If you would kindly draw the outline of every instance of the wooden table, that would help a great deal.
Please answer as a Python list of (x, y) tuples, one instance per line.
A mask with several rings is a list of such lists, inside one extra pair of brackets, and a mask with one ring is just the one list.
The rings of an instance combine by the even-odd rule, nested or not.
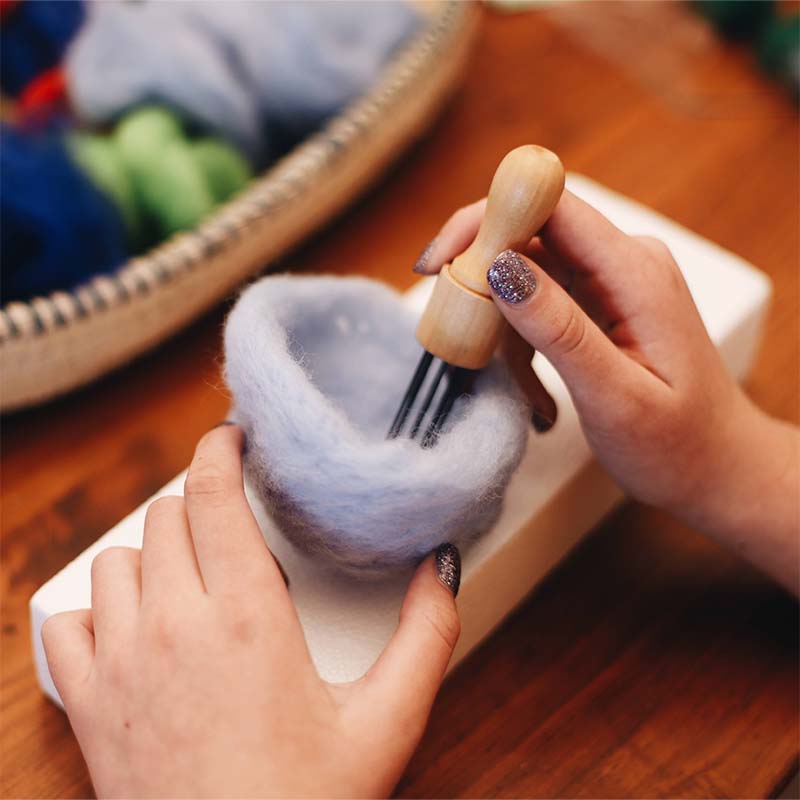
[[(744, 563), (659, 512), (631, 503), (615, 514), (450, 678), (439, 696), (426, 737), (397, 790), (403, 796), (721, 796), (762, 797), (780, 790), (798, 763), (798, 610), (795, 602)], [(538, 142), (559, 152), (566, 164), (652, 207), (751, 261), (773, 277), (775, 297), (763, 348), (747, 388), (756, 401), (776, 415), (798, 420), (798, 121), (795, 107), (781, 91), (755, 73), (748, 50), (722, 44), (680, 4), (589, 4), (509, 16), (488, 14), (464, 87), (435, 127), (361, 203), (285, 261), (302, 270), (368, 274), (407, 288), (414, 257), (452, 209), (481, 195), (501, 154), (519, 143)], [(224, 417), (229, 402), (219, 374), (221, 307), (147, 358), (66, 399), (4, 420), (2, 503), (2, 788), (3, 797), (77, 797), (91, 794), (91, 785), (65, 717), (39, 695), (31, 662), (27, 602), (37, 587), (187, 464), (198, 436)]]

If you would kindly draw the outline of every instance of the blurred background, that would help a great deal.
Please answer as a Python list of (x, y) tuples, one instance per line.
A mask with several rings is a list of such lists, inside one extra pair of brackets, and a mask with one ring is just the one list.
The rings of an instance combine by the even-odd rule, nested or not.
[[(453, 210), (482, 196), (501, 155), (521, 143), (537, 143), (557, 152), (566, 166), (652, 208), (742, 257), (770, 275), (775, 291), (763, 346), (746, 389), (772, 415), (799, 422), (800, 166), (797, 101), (800, 84), (800, 8), (796, 2), (425, 2), (58, 2), (1, 0), (0, 5), (0, 231), (0, 403), (2, 407), (2, 779), (3, 796), (85, 796), (92, 791), (66, 721), (40, 697), (31, 668), (26, 602), (38, 586), (187, 465), (198, 437), (227, 414), (229, 399), (220, 374), (221, 328), (232, 298), (245, 282), (269, 269), (368, 275), (406, 290), (415, 280), (410, 267)], [(651, 510), (629, 503), (446, 685), (434, 724), (399, 791), (407, 796), (549, 791), (610, 796), (765, 796), (783, 791), (797, 767), (797, 607), (715, 546)], [(569, 742), (596, 771), (585, 784), (556, 748), (527, 757), (512, 727), (487, 729), (443, 779), (435, 765), (458, 750), (446, 727), (463, 725), (463, 696), (491, 695), (476, 711), (475, 725), (497, 714), (544, 713), (543, 699), (563, 680), (578, 694), (581, 678), (552, 676), (537, 695), (518, 689), (549, 666), (520, 651), (520, 631), (545, 628), (569, 597), (569, 636), (634, 648), (615, 667), (621, 685), (641, 677), (648, 646), (636, 637), (659, 625), (662, 645), (681, 641), (687, 605), (676, 609), (664, 596), (665, 573), (702, 606), (708, 584), (739, 588), (708, 608), (709, 647), (699, 676), (689, 647), (666, 656), (673, 678), (642, 689), (636, 710), (610, 705), (611, 713), (636, 715), (669, 696), (671, 712), (651, 719), (646, 743), (607, 751), (611, 731), (601, 728)], [(491, 746), (494, 759), (514, 752), (513, 766), (502, 784), (480, 784)], [(565, 646), (552, 631), (535, 642), (541, 653)], [(611, 612), (632, 595), (638, 608), (622, 621)], [(725, 717), (712, 735), (694, 712)], [(641, 560), (609, 566), (621, 545)], [(680, 746), (668, 744), (680, 723)]]

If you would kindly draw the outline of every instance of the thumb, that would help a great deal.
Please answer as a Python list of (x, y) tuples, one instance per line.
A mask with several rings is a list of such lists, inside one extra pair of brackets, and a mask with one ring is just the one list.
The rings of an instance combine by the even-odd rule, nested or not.
[(364, 678), (369, 690), (377, 694), (380, 705), (386, 712), (387, 718), (391, 718), (391, 710), (396, 710), (405, 720), (411, 716), (417, 723), (421, 734), (460, 633), (460, 623), (455, 602), (460, 581), (461, 561), (458, 549), (452, 544), (443, 544), (421, 563), (410, 583), (400, 613), (398, 626), (392, 638), (377, 661)]
[(618, 349), (563, 288), (540, 267), (529, 259), (512, 250), (508, 250), (498, 255), (487, 272), (487, 279), (497, 305), (512, 327), (531, 345), (551, 362), (567, 385), (575, 402), (579, 407), (608, 393), (610, 384), (633, 379), (635, 370), (641, 368)]
[(41, 636), (51, 677), (65, 708), (69, 711), (74, 690), (85, 682), (92, 669), (95, 652), (95, 643), (92, 610), (82, 609), (54, 614), (46, 619), (41, 629)]

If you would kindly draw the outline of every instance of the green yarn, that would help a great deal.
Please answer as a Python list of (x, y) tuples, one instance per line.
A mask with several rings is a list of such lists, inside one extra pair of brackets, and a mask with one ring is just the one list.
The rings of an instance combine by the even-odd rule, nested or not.
[(67, 138), (67, 146), (72, 159), (88, 176), (92, 182), (118, 209), (123, 219), (129, 243), (134, 248), (143, 245), (143, 222), (133, 186), (111, 139), (107, 137), (79, 132), (75, 132)]
[(751, 38), (756, 35), (761, 27), (771, 16), (774, 10), (774, 0), (695, 0), (694, 6), (725, 36), (734, 39), (744, 39)]
[(116, 128), (114, 136), (124, 151), (134, 151), (143, 146), (147, 149), (182, 137), (182, 125), (179, 117), (165, 108), (158, 106), (142, 106), (128, 113), (121, 118)]
[(800, 95), (800, 14), (778, 17), (766, 26), (758, 40), (756, 48), (756, 53), (759, 64), (764, 71), (781, 79), (791, 87), (797, 95)]
[(112, 135), (104, 136), (78, 132), (69, 137), (69, 147), (73, 160), (114, 204), (123, 217), (128, 235), (135, 249), (145, 248), (176, 232), (193, 228), (220, 203), (245, 186), (252, 176), (248, 163), (235, 149), (222, 141), (211, 138), (192, 140), (187, 137), (178, 116), (161, 107), (147, 106), (133, 110), (121, 119)]
[(140, 165), (137, 175), (137, 182), (146, 208), (159, 222), (164, 236), (194, 227), (213, 209), (215, 203), (204, 177), (195, 164), (189, 147), (184, 141), (173, 141), (162, 146), (159, 156), (154, 158), (146, 165)]
[(190, 145), (184, 138), (179, 117), (165, 109), (154, 107), (142, 107), (125, 116), (118, 125), (114, 138), (123, 163), (132, 181), (140, 207), (163, 237), (193, 227), (213, 209), (214, 200), (203, 175), (197, 168), (191, 154)]
[(204, 138), (196, 141), (190, 145), (192, 157), (197, 167), (203, 175), (215, 202), (222, 203), (250, 182), (252, 173), (247, 162), (234, 148), (220, 140), (209, 138)]

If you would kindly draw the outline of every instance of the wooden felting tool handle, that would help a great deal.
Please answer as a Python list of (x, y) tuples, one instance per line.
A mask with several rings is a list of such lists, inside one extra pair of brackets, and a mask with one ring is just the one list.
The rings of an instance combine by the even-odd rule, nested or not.
[(505, 321), (493, 302), (485, 274), (497, 255), (508, 249), (523, 250), (544, 224), (554, 209), (563, 191), (565, 178), (562, 164), (554, 153), (540, 146), (526, 145), (512, 150), (502, 160), (491, 183), (485, 214), (476, 238), (465, 252), (443, 267), (417, 329), (417, 338), (426, 350), (452, 365), (478, 370), (488, 363), (498, 343)]

